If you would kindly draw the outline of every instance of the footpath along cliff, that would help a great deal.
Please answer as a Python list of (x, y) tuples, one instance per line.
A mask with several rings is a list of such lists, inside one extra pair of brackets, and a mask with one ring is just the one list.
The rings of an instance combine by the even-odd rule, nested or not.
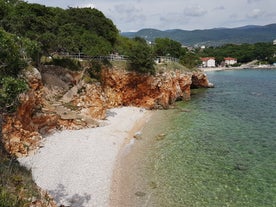
[(103, 69), (101, 73), (101, 82), (87, 82), (83, 76), (83, 72), (73, 72), (66, 69), (54, 66), (44, 66), (39, 69), (33, 68), (29, 68), (24, 74), (29, 84), (29, 91), (21, 95), (20, 99), (21, 103), (14, 115), (4, 117), (2, 129), (4, 147), (10, 153), (18, 157), (24, 156), (38, 148), (43, 135), (48, 134), (56, 130), (69, 129), (79, 129), (87, 127), (96, 127), (100, 125), (97, 120), (106, 118), (106, 109), (122, 106), (136, 106), (148, 109), (166, 109), (177, 100), (190, 100), (190, 88), (212, 87), (204, 73), (200, 72), (182, 72), (178, 70), (165, 72), (154, 75), (148, 75), (116, 69)]

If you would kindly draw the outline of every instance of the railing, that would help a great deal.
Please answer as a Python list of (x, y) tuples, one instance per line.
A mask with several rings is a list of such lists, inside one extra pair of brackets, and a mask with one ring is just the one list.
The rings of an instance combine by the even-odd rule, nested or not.
[(113, 54), (106, 56), (90, 56), (82, 54), (61, 54), (61, 56), (68, 58), (76, 59), (87, 60), (101, 60), (118, 61), (127, 61), (128, 59), (128, 57), (124, 55), (113, 55)]
[(179, 62), (179, 59), (177, 58), (172, 57), (168, 56), (159, 56), (155, 58), (155, 62), (158, 63), (175, 62)]
[[(68, 58), (84, 60), (101, 60), (118, 61), (125, 61), (129, 60), (128, 56), (115, 54), (111, 54), (107, 56), (93, 56), (85, 55), (81, 53), (77, 54), (68, 54), (64, 53), (66, 54), (59, 54), (60, 56)], [(179, 59), (177, 58), (172, 57), (168, 56), (159, 56), (155, 58), (155, 62), (158, 63), (175, 62), (179, 62)]]

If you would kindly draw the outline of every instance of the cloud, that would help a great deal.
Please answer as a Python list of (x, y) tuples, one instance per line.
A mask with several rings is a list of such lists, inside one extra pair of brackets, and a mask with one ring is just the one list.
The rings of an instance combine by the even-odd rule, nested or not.
[(185, 18), (183, 15), (183, 13), (174, 13), (170, 12), (172, 13), (168, 13), (161, 15), (163, 16), (159, 16), (159, 22), (160, 22), (158, 26), (163, 27), (164, 29), (164, 27), (168, 29), (169, 28), (173, 29), (175, 28), (179, 28), (180, 25), (186, 24), (190, 21), (189, 18)]
[(113, 12), (115, 12), (117, 16), (117, 18), (124, 22), (128, 23), (132, 22), (134, 24), (138, 22), (143, 21), (146, 19), (145, 15), (143, 14), (143, 10), (140, 8), (136, 7), (132, 4), (118, 4), (114, 6), (114, 8)]
[(88, 4), (82, 4), (78, 6), (81, 8), (95, 8), (95, 5), (91, 3), (86, 3)]
[(133, 4), (118, 4), (114, 6), (115, 11), (120, 14), (126, 14), (137, 13), (141, 12), (141, 9), (136, 8)]
[(212, 10), (216, 11), (220, 11), (225, 10), (225, 7), (223, 6), (220, 6), (216, 7)]
[(250, 4), (261, 1), (262, 0), (248, 0), (246, 1)]
[(248, 13), (247, 16), (249, 18), (254, 18), (255, 19), (264, 15), (263, 11), (260, 9), (254, 9)]
[(200, 6), (198, 5), (194, 5), (196, 6), (189, 6), (184, 9), (184, 15), (187, 16), (194, 17), (198, 17), (203, 16), (208, 13), (208, 11), (204, 9)]
[(136, 28), (143, 28), (143, 23), (146, 22), (147, 17), (144, 13), (143, 9), (141, 8), (136, 4), (115, 4), (107, 10), (105, 14), (112, 19), (115, 24), (118, 22), (120, 23), (120, 29), (123, 29), (123, 31), (127, 31), (125, 29), (126, 27), (128, 31), (137, 30)]

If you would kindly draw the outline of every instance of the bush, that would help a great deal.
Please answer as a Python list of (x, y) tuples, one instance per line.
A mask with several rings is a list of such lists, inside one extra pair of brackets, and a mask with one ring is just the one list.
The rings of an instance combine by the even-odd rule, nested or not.
[(155, 74), (155, 70), (154, 65), (155, 63), (153, 58), (153, 54), (150, 47), (148, 46), (146, 42), (140, 39), (136, 39), (131, 49), (130, 48), (129, 61), (129, 70), (132, 70), (141, 73), (146, 73)]
[(15, 111), (18, 104), (18, 96), (21, 92), (22, 93), (28, 89), (28, 86), (24, 80), (16, 78), (10, 77), (2, 77), (0, 81), (0, 110), (1, 112), (5, 111), (7, 112), (11, 112)]
[(68, 58), (53, 58), (52, 61), (45, 63), (48, 65), (52, 65), (59, 66), (65, 68), (66, 68), (73, 71), (77, 71), (81, 69), (81, 65), (79, 61), (77, 60), (72, 59)]
[(110, 67), (113, 65), (106, 59), (102, 59), (104, 60), (93, 60), (89, 61), (89, 65), (87, 71), (90, 78), (98, 80), (101, 80), (101, 73), (103, 66)]

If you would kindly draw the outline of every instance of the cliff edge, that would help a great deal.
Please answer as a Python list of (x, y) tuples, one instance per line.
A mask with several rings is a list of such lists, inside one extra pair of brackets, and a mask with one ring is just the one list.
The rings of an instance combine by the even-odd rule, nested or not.
[(154, 75), (148, 75), (116, 69), (104, 68), (101, 73), (101, 82), (86, 82), (83, 77), (83, 72), (73, 72), (66, 69), (54, 66), (44, 66), (38, 70), (35, 68), (30, 68), (23, 73), (29, 84), (29, 91), (20, 97), (21, 103), (14, 115), (4, 116), (2, 130), (4, 147), (10, 153), (18, 157), (24, 156), (38, 148), (43, 135), (48, 134), (56, 130), (69, 129), (79, 129), (87, 127), (96, 127), (100, 125), (98, 120), (106, 118), (106, 109), (123, 106), (136, 106), (148, 109), (166, 109), (177, 100), (190, 100), (190, 88), (209, 87), (214, 87), (209, 82), (206, 75), (201, 72), (182, 72), (178, 70), (164, 72)]

